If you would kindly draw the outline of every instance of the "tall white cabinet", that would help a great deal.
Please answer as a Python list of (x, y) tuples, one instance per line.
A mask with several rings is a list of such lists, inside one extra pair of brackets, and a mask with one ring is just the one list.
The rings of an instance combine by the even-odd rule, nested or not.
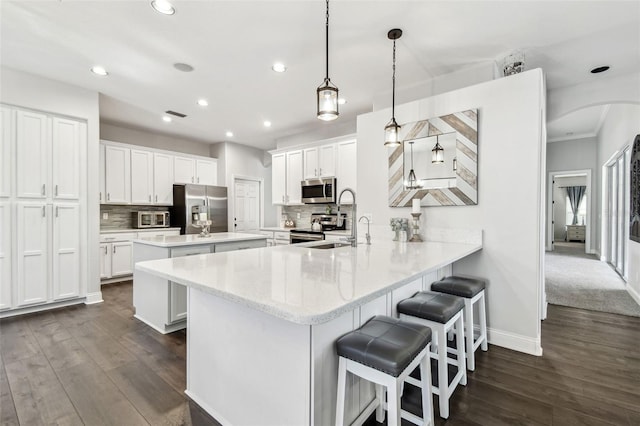
[[(86, 221), (82, 214), (86, 208), (86, 156), (87, 128), (85, 122), (38, 111), (34, 111), (2, 105), (2, 185), (8, 180), (16, 183), (0, 192), (0, 311), (25, 310), (36, 310), (39, 305), (76, 299), (86, 296), (86, 287), (81, 280), (86, 275), (87, 261), (84, 249), (87, 236)], [(7, 177), (4, 167), (7, 152), (12, 166)]]

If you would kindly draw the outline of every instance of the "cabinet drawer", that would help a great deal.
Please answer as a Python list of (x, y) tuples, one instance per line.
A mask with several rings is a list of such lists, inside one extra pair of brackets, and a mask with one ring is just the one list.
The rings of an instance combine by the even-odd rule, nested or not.
[(267, 231), (261, 230), (257, 232), (261, 235), (264, 235), (268, 237), (269, 238), (273, 238), (274, 232), (272, 231)]
[(212, 252), (213, 245), (203, 245), (203, 246), (172, 248), (171, 251), (171, 258), (179, 257), (196, 255), (203, 254), (207, 254)]
[(285, 232), (276, 231), (275, 233), (274, 231), (274, 239), (279, 240), (285, 240), (289, 241), (290, 235), (290, 233), (285, 231)]
[(100, 242), (102, 243), (106, 242), (123, 241), (130, 241), (138, 238), (138, 232), (133, 232), (129, 233), (116, 233), (100, 234)]
[(259, 240), (254, 240), (223, 243), (216, 244), (214, 249), (215, 253), (225, 252), (230, 251), (248, 249), (253, 248), (266, 247), (266, 239), (261, 239)]

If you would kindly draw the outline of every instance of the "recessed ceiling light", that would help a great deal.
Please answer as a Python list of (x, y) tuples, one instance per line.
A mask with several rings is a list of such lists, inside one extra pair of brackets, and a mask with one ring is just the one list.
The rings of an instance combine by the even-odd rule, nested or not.
[(266, 127), (271, 127), (272, 123), (269, 121), (267, 120), (263, 122), (263, 125)]
[(108, 74), (108, 73), (104, 67), (100, 66), (95, 66), (91, 68), (91, 72), (92, 72), (97, 75), (102, 76), (107, 76)]
[(229, 131), (227, 131), (226, 134), (227, 137), (233, 137), (233, 132)]
[(173, 67), (180, 71), (185, 72), (190, 72), (194, 70), (194, 67), (188, 64), (184, 63), (174, 63)]
[(205, 107), (209, 105), (208, 101), (205, 99), (199, 99), (197, 102), (199, 106)]
[(285, 72), (287, 69), (287, 68), (283, 63), (277, 62), (278, 63), (274, 63), (272, 67), (272, 70), (276, 72), (281, 73)]
[(175, 9), (169, 1), (165, 0), (152, 0), (150, 5), (154, 8), (153, 9), (162, 14), (168, 15), (172, 15), (175, 13)]
[(606, 71), (610, 69), (610, 67), (608, 66), (599, 66), (601, 67), (597, 67), (591, 70), (590, 72), (595, 74), (597, 73), (601, 73)]
[(166, 116), (166, 115), (162, 117), (162, 120), (167, 123), (170, 123), (172, 120), (172, 118), (168, 116)]
[(343, 105), (347, 103), (346, 99), (344, 98), (339, 98), (338, 100), (338, 104)]

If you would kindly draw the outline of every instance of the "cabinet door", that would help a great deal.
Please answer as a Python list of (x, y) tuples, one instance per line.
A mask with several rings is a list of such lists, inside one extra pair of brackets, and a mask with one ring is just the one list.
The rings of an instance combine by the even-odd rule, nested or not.
[(105, 158), (106, 154), (105, 153), (105, 147), (102, 143), (99, 146), (99, 201), (102, 205), (106, 200), (106, 177), (105, 172), (106, 174)]
[(304, 167), (303, 165), (304, 173), (304, 179), (310, 179), (315, 178), (319, 176), (318, 153), (318, 148), (309, 148), (303, 150), (303, 157)]
[(53, 299), (56, 300), (74, 297), (78, 297), (80, 293), (80, 230), (78, 225), (80, 222), (80, 211), (79, 204), (76, 203), (72, 204), (55, 204), (53, 207), (53, 251), (52, 255), (53, 273)]
[(195, 183), (195, 161), (193, 158), (174, 156), (174, 183)]
[(13, 110), (3, 106), (0, 109), (0, 190), (0, 197), (9, 197), (11, 194), (11, 170), (12, 172), (11, 150), (13, 138), (13, 125), (14, 119)]
[(133, 256), (132, 251), (133, 243), (129, 241), (125, 242), (117, 242), (111, 243), (111, 256), (112, 260), (111, 265), (111, 275), (114, 276), (129, 275), (133, 273)]
[(286, 186), (286, 158), (284, 153), (272, 155), (272, 204), (285, 204)]
[(116, 146), (107, 145), (105, 148), (105, 163), (106, 177), (105, 181), (106, 193), (106, 203), (119, 204), (131, 204), (131, 178), (130, 149)]
[(107, 243), (101, 243), (100, 246), (100, 279), (111, 278), (111, 244)]
[(48, 276), (47, 269), (48, 225), (51, 208), (43, 202), (22, 202), (17, 204), (16, 214), (17, 230), (17, 248), (16, 252), (17, 260), (17, 269), (16, 273), (17, 279), (17, 302), (18, 306), (46, 302), (48, 298)]
[[(186, 319), (187, 315), (187, 287), (170, 281), (169, 296), (169, 319), (167, 324), (169, 324)], [(186, 247), (171, 250), (171, 258), (212, 253), (212, 246), (206, 245), (207, 246)]]
[(151, 204), (153, 201), (152, 197), (153, 189), (153, 153), (149, 151), (131, 149), (131, 203), (136, 205), (143, 204)]
[[(336, 196), (345, 188), (350, 188), (356, 191), (356, 181), (357, 177), (356, 164), (356, 141), (347, 141), (338, 144), (336, 175), (337, 183), (337, 189)], [(345, 193), (342, 198), (341, 202), (347, 204), (352, 203), (353, 199), (351, 193)]]
[(49, 118), (44, 114), (17, 110), (16, 115), (16, 182), (17, 196), (21, 198), (46, 198), (50, 191), (48, 180), (50, 160), (48, 162), (51, 135)]
[(318, 164), (319, 168), (318, 171), (318, 176), (323, 177), (331, 177), (336, 175), (336, 147), (334, 144), (322, 146), (318, 148), (318, 158), (319, 156)]
[(286, 200), (287, 204), (301, 204), (301, 183), (303, 175), (303, 168), (302, 153), (301, 149), (296, 151), (291, 151), (286, 153), (286, 167), (287, 171), (286, 174), (287, 180), (286, 191)]
[(0, 205), (0, 310), (12, 307), (12, 299), (11, 256), (11, 227), (10, 204), (3, 202)]
[(80, 156), (83, 151), (81, 135), (81, 122), (56, 117), (52, 119), (52, 164), (53, 172), (52, 176), (53, 194), (53, 199), (79, 200), (80, 195)]
[(206, 185), (217, 185), (217, 162), (215, 161), (206, 160), (198, 159), (196, 162), (196, 173), (197, 171), (196, 183)]
[(159, 153), (154, 153), (153, 160), (153, 180), (154, 196), (153, 201), (155, 204), (166, 205), (173, 205), (173, 200), (174, 167), (173, 161), (175, 159), (170, 155)]

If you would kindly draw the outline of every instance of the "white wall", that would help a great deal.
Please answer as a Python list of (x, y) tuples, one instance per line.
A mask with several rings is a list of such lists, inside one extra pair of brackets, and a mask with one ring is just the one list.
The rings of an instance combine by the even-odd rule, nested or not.
[(244, 145), (228, 142), (221, 143), (213, 144), (210, 148), (211, 156), (218, 158), (218, 179), (219, 185), (224, 185), (228, 187), (229, 195), (229, 229), (233, 229), (233, 201), (234, 197), (233, 188), (233, 182), (234, 176), (239, 177), (249, 177), (263, 180), (264, 186), (262, 207), (264, 216), (264, 226), (276, 226), (276, 207), (272, 205), (272, 195), (271, 191), (272, 185), (272, 175), (271, 164), (264, 165), (265, 151)]
[[(423, 208), (427, 227), (483, 229), (483, 250), (454, 264), (454, 272), (485, 277), (489, 280), (487, 292), (488, 317), (491, 343), (532, 354), (541, 354), (540, 337), (540, 311), (543, 282), (543, 236), (545, 134), (543, 133), (545, 114), (544, 78), (541, 70), (532, 70), (521, 74), (488, 82), (397, 106), (395, 115), (400, 124), (478, 107), (479, 121), (479, 187), (478, 206)], [(391, 115), (390, 108), (358, 117), (357, 135), (359, 146), (357, 155), (358, 207), (361, 214), (372, 213), (375, 226), (373, 230), (374, 244), (376, 238), (390, 238), (389, 219), (396, 216), (409, 217), (409, 208), (388, 208), (388, 168), (387, 150), (383, 145), (383, 130)]]
[[(636, 135), (640, 133), (640, 105), (621, 105), (612, 105), (598, 135), (597, 160), (599, 176), (602, 172), (601, 167), (615, 154), (622, 151), (625, 147), (631, 145)], [(636, 300), (640, 300), (640, 243), (628, 240), (628, 289), (637, 296)], [(605, 219), (608, 212), (603, 210), (601, 186), (599, 184), (598, 203), (598, 212), (602, 213), (601, 218)], [(599, 225), (601, 230), (602, 223), (600, 220)], [(638, 100), (640, 101), (640, 94)]]
[(87, 287), (88, 301), (102, 301), (99, 274), (99, 236), (98, 167), (99, 125), (99, 100), (98, 93), (52, 80), (2, 67), (0, 71), (0, 101), (9, 104), (83, 119), (87, 121), (87, 189), (88, 193), (87, 214), (87, 258), (82, 260), (88, 264), (87, 273)]
[(174, 151), (195, 155), (210, 157), (210, 144), (203, 142), (185, 139), (181, 137), (162, 134), (144, 130), (134, 129), (112, 124), (100, 122), (100, 139), (136, 145), (165, 150)]

